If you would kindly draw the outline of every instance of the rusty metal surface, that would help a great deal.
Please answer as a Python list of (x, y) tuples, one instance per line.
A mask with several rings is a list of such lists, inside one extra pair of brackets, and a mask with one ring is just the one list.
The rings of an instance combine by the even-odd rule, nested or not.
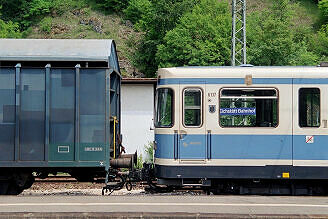
[(122, 84), (155, 84), (157, 83), (157, 79), (155, 78), (123, 78), (122, 80)]

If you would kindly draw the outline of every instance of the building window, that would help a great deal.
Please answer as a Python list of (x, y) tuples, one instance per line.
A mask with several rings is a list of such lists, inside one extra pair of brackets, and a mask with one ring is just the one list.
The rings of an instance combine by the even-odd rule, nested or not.
[(320, 125), (320, 90), (317, 88), (301, 88), (299, 91), (299, 126), (302, 127), (319, 127)]
[(169, 88), (161, 88), (157, 90), (155, 106), (156, 111), (155, 114), (155, 127), (162, 127), (164, 128), (173, 126), (173, 90)]
[(277, 90), (275, 89), (247, 88), (243, 89), (237, 88), (228, 88), (226, 89), (222, 89), (220, 93), (220, 112), (219, 110), (220, 125), (223, 127), (277, 127), (278, 123), (278, 97)]
[(184, 125), (187, 127), (197, 127), (201, 126), (202, 120), (202, 93), (201, 89), (197, 88), (188, 88), (184, 90), (184, 103), (183, 107), (184, 111)]

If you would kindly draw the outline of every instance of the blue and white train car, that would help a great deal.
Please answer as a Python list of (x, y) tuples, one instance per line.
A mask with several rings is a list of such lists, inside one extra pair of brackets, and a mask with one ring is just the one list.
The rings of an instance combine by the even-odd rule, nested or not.
[(324, 184), (328, 177), (328, 68), (322, 67), (180, 67), (159, 69), (155, 119), (155, 167), (156, 175), (160, 184), (173, 185), (193, 185), (208, 186), (216, 191), (230, 190), (236, 188), (243, 193), (261, 192), (280, 193), (296, 193), (294, 187), (301, 187), (301, 193), (313, 191), (314, 186)]

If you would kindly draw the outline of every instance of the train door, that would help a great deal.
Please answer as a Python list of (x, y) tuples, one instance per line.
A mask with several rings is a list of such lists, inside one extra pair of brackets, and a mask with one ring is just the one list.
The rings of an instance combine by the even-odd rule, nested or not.
[(192, 86), (184, 85), (180, 84), (179, 88), (180, 92), (180, 105), (179, 138), (179, 156), (180, 162), (205, 162), (206, 154), (206, 137), (205, 133), (206, 129), (205, 117), (204, 108), (204, 103), (205, 83), (200, 82), (201, 86)]
[(296, 79), (294, 79), (293, 91), (294, 97), (293, 103), (294, 107), (293, 120), (293, 166), (328, 166), (328, 153), (327, 144), (328, 140), (327, 127), (327, 118), (328, 120), (327, 109), (328, 102), (327, 95), (327, 86), (320, 84), (298, 84)]

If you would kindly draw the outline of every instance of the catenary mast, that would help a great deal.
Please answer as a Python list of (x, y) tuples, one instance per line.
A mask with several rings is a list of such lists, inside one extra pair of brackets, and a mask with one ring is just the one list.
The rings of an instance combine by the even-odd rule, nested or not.
[(246, 0), (232, 0), (232, 36), (231, 57), (231, 65), (234, 66), (239, 65), (246, 64), (246, 10)]

